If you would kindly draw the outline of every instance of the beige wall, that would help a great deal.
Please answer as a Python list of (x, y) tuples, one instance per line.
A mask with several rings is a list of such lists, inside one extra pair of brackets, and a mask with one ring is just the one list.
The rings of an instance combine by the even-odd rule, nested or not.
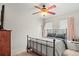
[(27, 7), (29, 5), (27, 4), (5, 4), (5, 15), (4, 19), (5, 17), (4, 21), (4, 25), (5, 29), (8, 29), (12, 30), (12, 41), (11, 39), (12, 43), (11, 46), (12, 44), (11, 48), (12, 46), (12, 51), (15, 52), (22, 51), (20, 50), (25, 50), (26, 48), (27, 42), (26, 38), (27, 40), (26, 36), (27, 34), (33, 37), (40, 36), (41, 36), (41, 21), (39, 17), (36, 17), (36, 15), (32, 15), (31, 9)]

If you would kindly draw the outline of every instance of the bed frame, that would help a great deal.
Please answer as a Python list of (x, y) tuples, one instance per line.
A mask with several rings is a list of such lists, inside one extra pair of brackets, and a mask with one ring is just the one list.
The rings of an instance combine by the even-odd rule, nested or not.
[[(53, 42), (42, 40), (40, 40), (46, 42), (46, 44), (36, 42), (32, 40), (31, 39), (38, 40), (39, 40), (41, 39), (29, 37), (27, 34), (27, 49), (26, 47), (27, 51), (27, 52), (31, 51), (35, 53), (40, 56), (47, 56), (48, 52), (47, 46), (48, 47), (52, 48), (53, 52), (52, 51), (53, 55), (54, 57), (55, 55), (55, 39), (53, 39)], [(42, 51), (42, 46), (46, 46), (46, 54), (43, 54)], [(41, 50), (41, 52), (38, 52), (38, 44), (42, 45), (40, 46)], [(53, 48), (52, 46), (48, 46), (47, 44), (48, 42), (53, 43)], [(30, 48), (29, 46), (28, 48), (28, 42), (30, 38)], [(36, 49), (34, 51), (34, 43), (36, 43)], [(31, 42), (33, 42), (33, 47), (31, 49)]]
[[(48, 55), (48, 47), (52, 48), (53, 52), (52, 53), (53, 53), (53, 56), (55, 56), (55, 50), (57, 49), (55, 48), (55, 38), (52, 38), (53, 42), (47, 41), (46, 40), (42, 40), (38, 38), (33, 38), (27, 35), (27, 47), (26, 49), (28, 53), (29, 51), (32, 51), (41, 56), (44, 55), (44, 56), (47, 56)], [(55, 34), (56, 33), (56, 31), (60, 31), (60, 32), (64, 30), (66, 35), (67, 34), (67, 30), (66, 29), (49, 29), (49, 32), (50, 30), (53, 30)], [(42, 53), (42, 46), (45, 46), (46, 47), (46, 54), (44, 54)], [(66, 40), (65, 40), (66, 38), (65, 39), (62, 39), (63, 42), (65, 46), (65, 49), (68, 49)], [(38, 52), (38, 44), (40, 44), (41, 52)], [(45, 44), (37, 42), (37, 40), (45, 42)], [(53, 44), (53, 47), (48, 45), (47, 43), (52, 43)], [(31, 47), (31, 41), (33, 45), (33, 47)], [(34, 46), (34, 43), (36, 43), (36, 47)], [(30, 47), (28, 47), (28, 44), (30, 44)], [(33, 40), (36, 40), (36, 41), (33, 41)], [(33, 48), (35, 47), (36, 49)], [(32, 39), (34, 39), (32, 40)], [(30, 42), (29, 42), (30, 41)]]

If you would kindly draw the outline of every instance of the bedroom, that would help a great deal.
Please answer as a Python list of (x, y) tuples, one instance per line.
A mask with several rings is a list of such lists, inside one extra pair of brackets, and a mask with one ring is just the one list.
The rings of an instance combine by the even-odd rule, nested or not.
[[(74, 31), (77, 38), (78, 40), (79, 38), (79, 32), (78, 34), (79, 30), (78, 32), (79, 28), (78, 25), (79, 19), (79, 15), (78, 17), (79, 13), (79, 6), (78, 6), (79, 4), (77, 3), (50, 3), (52, 4), (48, 3), (38, 3), (39, 4), (35, 3), (3, 3), (1, 4), (0, 2), (0, 9), (1, 11), (1, 6), (4, 5), (5, 5), (4, 21), (4, 29), (7, 30), (11, 30), (11, 54), (12, 56), (20, 53), (23, 52), (26, 54), (27, 54), (27, 49), (26, 51), (27, 43), (27, 35), (31, 36), (30, 37), (36, 38), (40, 37), (38, 38), (42, 38), (42, 36), (46, 38), (47, 36), (47, 32), (44, 30), (51, 29), (65, 29), (66, 31), (67, 27), (67, 20), (71, 18), (74, 19)], [(36, 5), (42, 7), (43, 4), (45, 4), (47, 6), (56, 5), (56, 8), (51, 11), (53, 11), (57, 14), (53, 15), (49, 14), (45, 16), (44, 16), (39, 13), (40, 14), (33, 15), (31, 14), (38, 11), (39, 10), (34, 7)], [(70, 48), (72, 49), (70, 50), (74, 49), (73, 50), (77, 48), (74, 46), (74, 43), (68, 44), (73, 47)], [(74, 52), (72, 53), (77, 53), (79, 56), (79, 53), (78, 52)], [(69, 39), (67, 34), (67, 40)], [(47, 25), (44, 26), (45, 22)], [(59, 30), (62, 32), (64, 31)], [(77, 49), (78, 51), (79, 49), (79, 48)], [(67, 53), (69, 52), (67, 51), (66, 51)], [(73, 46), (71, 45), (73, 44)], [(49, 31), (50, 33), (50, 30)], [(78, 45), (79, 47), (79, 44)]]

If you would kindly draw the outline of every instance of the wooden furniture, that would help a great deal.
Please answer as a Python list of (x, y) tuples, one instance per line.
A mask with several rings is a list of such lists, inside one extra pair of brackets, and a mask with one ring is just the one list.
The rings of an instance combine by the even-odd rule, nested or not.
[(11, 54), (11, 30), (0, 30), (0, 56), (10, 56)]

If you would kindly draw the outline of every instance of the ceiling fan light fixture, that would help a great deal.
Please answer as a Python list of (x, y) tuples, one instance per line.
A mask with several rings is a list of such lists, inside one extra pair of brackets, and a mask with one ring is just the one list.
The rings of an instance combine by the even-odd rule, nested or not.
[(47, 12), (42, 12), (40, 13), (44, 16), (47, 15)]
[(49, 10), (56, 8), (56, 5), (51, 5), (53, 6), (46, 7), (44, 3), (42, 6), (42, 7), (37, 6), (33, 6), (38, 9), (39, 9), (39, 12), (32, 13), (34, 14), (41, 13), (43, 17), (44, 16), (48, 14), (50, 14), (55, 15), (56, 13)]

